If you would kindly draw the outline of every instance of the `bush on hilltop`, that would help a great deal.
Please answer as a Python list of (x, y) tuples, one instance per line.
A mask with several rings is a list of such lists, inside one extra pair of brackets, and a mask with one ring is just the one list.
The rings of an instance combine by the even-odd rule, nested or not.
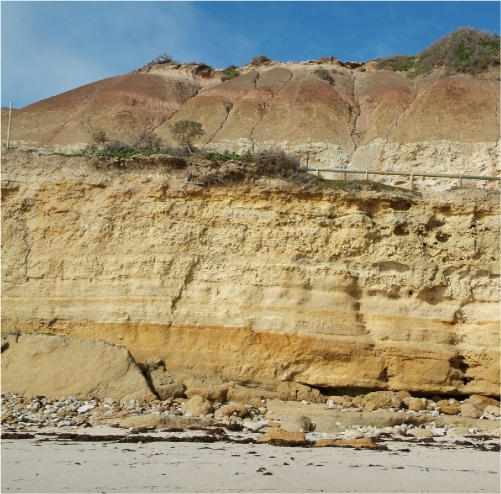
[(389, 57), (379, 60), (376, 67), (380, 69), (390, 69), (394, 71), (406, 71), (410, 77), (428, 73), (434, 68), (443, 66), (448, 74), (457, 73), (477, 74), (493, 66), (500, 65), (500, 39), (499, 35), (469, 27), (465, 27), (457, 30), (438, 40), (415, 56), (399, 55)]

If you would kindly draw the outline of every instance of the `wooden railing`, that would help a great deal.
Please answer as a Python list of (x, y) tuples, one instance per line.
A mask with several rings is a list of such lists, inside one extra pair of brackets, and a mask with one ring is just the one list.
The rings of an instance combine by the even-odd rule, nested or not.
[(501, 181), (501, 177), (493, 176), (487, 176), (467, 175), (459, 173), (455, 174), (434, 173), (412, 172), (383, 171), (373, 170), (360, 170), (350, 169), (309, 167), (307, 170), (309, 172), (315, 172), (318, 176), (321, 172), (340, 173), (344, 173), (344, 180), (347, 174), (364, 174), (367, 181), (370, 175), (386, 175), (405, 176), (410, 177), (410, 185), (411, 191), (414, 187), (414, 177), (430, 177), (459, 179), (459, 186), (463, 186), (463, 180)]

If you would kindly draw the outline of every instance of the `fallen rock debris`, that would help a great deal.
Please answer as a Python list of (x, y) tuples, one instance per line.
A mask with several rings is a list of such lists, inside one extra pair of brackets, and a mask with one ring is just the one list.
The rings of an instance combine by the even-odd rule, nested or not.
[[(270, 406), (288, 403), (268, 400), (252, 404), (232, 403), (215, 403), (196, 395), (187, 400), (183, 398), (151, 401), (100, 399), (89, 397), (88, 401), (75, 398), (47, 399), (42, 396), (26, 397), (2, 392), (1, 402), (2, 439), (23, 439), (45, 434), (43, 430), (49, 430), (60, 439), (77, 440), (103, 440), (125, 442), (177, 441), (202, 442), (229, 441), (248, 443), (266, 443), (283, 446), (351, 447), (355, 448), (386, 449), (385, 441), (405, 441), (428, 445), (447, 443), (463, 447), (473, 447), (495, 451), (499, 450), (500, 427), (495, 425), (501, 420), (499, 402), (490, 398), (474, 396), (460, 402), (454, 399), (436, 401), (425, 398), (402, 397), (399, 407), (396, 398), (385, 393), (378, 396), (377, 392), (362, 396), (330, 397), (323, 406), (322, 413), (350, 412), (371, 409), (371, 416), (381, 416), (381, 412), (405, 412), (411, 423), (402, 423), (394, 426), (344, 425), (336, 420), (333, 430), (318, 432), (314, 420), (303, 414), (274, 417)], [(466, 409), (465, 404), (479, 412), (469, 415), (482, 418), (474, 423), (485, 423), (485, 428), (461, 426), (461, 417), (456, 417), (456, 422), (437, 424), (438, 418), (449, 414), (446, 408), (451, 407)], [(125, 429), (125, 434), (102, 436), (77, 432), (81, 429), (95, 428), (104, 425)], [(412, 400), (420, 400), (421, 409), (417, 411), (409, 406), (418, 403)], [(417, 414), (423, 419), (420, 423), (412, 423)], [(393, 405), (386, 409), (378, 409), (378, 405)], [(467, 418), (463, 422), (471, 425), (472, 421)], [(152, 436), (145, 433), (163, 433)]]

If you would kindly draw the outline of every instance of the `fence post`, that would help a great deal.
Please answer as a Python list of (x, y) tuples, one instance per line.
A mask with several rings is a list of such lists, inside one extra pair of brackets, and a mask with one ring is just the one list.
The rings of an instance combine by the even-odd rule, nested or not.
[(365, 175), (365, 180), (368, 181), (368, 170), (366, 170)]
[(10, 101), (9, 110), (8, 128), (7, 133), (7, 141), (6, 148), (9, 149), (10, 142), (10, 138), (11, 120), (12, 107), (13, 103), (11, 102)]
[(410, 190), (414, 190), (414, 178), (413, 173), (411, 173), (410, 178)]
[(462, 174), (459, 174), (459, 187), (462, 187)]

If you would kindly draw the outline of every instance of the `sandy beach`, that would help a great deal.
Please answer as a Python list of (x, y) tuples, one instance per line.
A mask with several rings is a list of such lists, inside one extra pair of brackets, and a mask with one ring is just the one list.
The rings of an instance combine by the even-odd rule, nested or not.
[[(181, 442), (189, 436), (178, 433), (166, 441), (167, 434), (136, 434), (130, 443), (130, 431), (102, 427), (84, 431), (89, 436), (98, 434), (98, 440), (73, 440), (47, 431), (31, 432), (34, 437), (25, 439), (9, 439), (7, 435), (2, 442), (2, 492), (278, 492), (500, 492), (500, 452), (492, 450), (488, 451), (450, 441), (434, 442), (386, 441), (387, 450), (361, 450), (348, 448), (280, 447), (267, 444), (236, 444), (231, 441), (204, 442), (205, 438), (199, 435), (200, 442)], [(118, 433), (124, 442), (117, 440)], [(201, 433), (193, 432), (190, 437)]]

